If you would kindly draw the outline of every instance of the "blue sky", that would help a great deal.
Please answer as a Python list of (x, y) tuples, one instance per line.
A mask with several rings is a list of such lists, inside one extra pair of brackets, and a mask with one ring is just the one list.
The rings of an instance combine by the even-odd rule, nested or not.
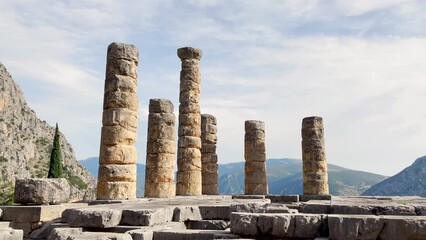
[(327, 157), (329, 162), (350, 168), (392, 175), (409, 165), (418, 157), (426, 155), (426, 109), (422, 104), (426, 99), (426, 1), (367, 0), (339, 1), (335, 0), (261, 1), (212, 0), (105, 1), (101, 0), (83, 1), (0, 0), (0, 59), (24, 91), (27, 102), (37, 113), (39, 117), (53, 125), (56, 121), (74, 148), (78, 160), (98, 155), (99, 149), (106, 51), (108, 44), (114, 41), (135, 44), (140, 52), (138, 93), (140, 101), (138, 142), (139, 162), (145, 162), (147, 107), (150, 98), (168, 98), (178, 107), (180, 61), (176, 54), (176, 49), (185, 45), (203, 49), (201, 99), (202, 112), (215, 115), (218, 120), (218, 151), (220, 163), (243, 161), (244, 121), (250, 119), (263, 120), (266, 124), (267, 158), (301, 158), (300, 130), (302, 117), (317, 115), (324, 118)]

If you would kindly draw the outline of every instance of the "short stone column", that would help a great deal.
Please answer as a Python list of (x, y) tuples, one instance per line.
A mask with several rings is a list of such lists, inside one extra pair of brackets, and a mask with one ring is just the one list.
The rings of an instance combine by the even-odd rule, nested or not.
[(207, 114), (201, 114), (201, 136), (202, 146), (201, 150), (202, 170), (202, 195), (217, 195), (219, 191), (218, 190), (218, 166), (217, 162), (218, 160), (216, 152), (217, 134), (217, 122), (215, 117), (211, 115)]
[(113, 43), (108, 46), (103, 111), (100, 151), (97, 192), (97, 199), (102, 200), (127, 199), (132, 199), (136, 198), (136, 164), (137, 153), (134, 145), (137, 135), (138, 113), (137, 80), (138, 51), (135, 46), (121, 43)]
[(327, 165), (324, 142), (324, 135), (322, 118), (314, 116), (315, 117), (308, 117), (303, 119), (302, 124), (302, 148), (303, 170), (303, 191), (305, 195), (328, 195), (329, 193), (328, 180)]
[(268, 187), (266, 169), (266, 161), (265, 138), (265, 126), (264, 122), (260, 121), (249, 120), (245, 122), (245, 161), (245, 195), (264, 195), (268, 194)]
[(199, 65), (199, 61), (203, 52), (199, 49), (188, 47), (178, 49), (178, 56), (182, 62), (182, 67), (180, 75), (179, 117), (178, 142), (177, 166), (178, 166), (176, 191), (176, 195), (187, 196), (196, 196), (202, 194), (201, 156), (201, 132), (200, 97), (200, 89), (201, 77)]
[(175, 196), (174, 169), (176, 156), (175, 137), (175, 123), (174, 106), (169, 100), (163, 99), (151, 99), (149, 105), (148, 125), (147, 144), (146, 166), (145, 187), (145, 197), (160, 198), (171, 197)]

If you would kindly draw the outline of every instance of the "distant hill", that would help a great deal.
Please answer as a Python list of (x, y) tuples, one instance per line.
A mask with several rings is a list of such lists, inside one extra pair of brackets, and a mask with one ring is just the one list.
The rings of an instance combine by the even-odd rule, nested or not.
[[(302, 161), (295, 159), (269, 159), (267, 162), (267, 174), (269, 186), (269, 192), (272, 194), (302, 194)], [(386, 178), (385, 176), (375, 174), (366, 172), (350, 170), (333, 164), (328, 164), (329, 176), (329, 183), (331, 195), (359, 195), (367, 189)], [(222, 194), (240, 194), (244, 192), (244, 162), (236, 162), (238, 163), (219, 164), (219, 192)], [(137, 164), (138, 173), (137, 182), (137, 195), (143, 197), (145, 174), (145, 164)], [(88, 169), (93, 175), (97, 176), (98, 166), (98, 157), (80, 161), (80, 163)]]
[[(295, 159), (269, 159), (267, 162), (267, 173), (269, 189), (270, 194), (303, 194), (302, 168), (302, 161)], [(386, 178), (386, 176), (360, 171), (351, 170), (332, 164), (328, 164), (329, 180), (330, 193), (333, 195), (342, 195), (351, 196), (359, 195), (370, 187)], [(244, 162), (220, 165), (219, 170), (220, 177), (219, 180), (219, 189), (222, 194), (240, 194), (244, 192)]]
[(376, 184), (362, 194), (362, 195), (383, 196), (417, 196), (426, 197), (426, 156), (424, 156), (419, 158), (410, 166), (406, 168), (397, 174), (382, 181)]

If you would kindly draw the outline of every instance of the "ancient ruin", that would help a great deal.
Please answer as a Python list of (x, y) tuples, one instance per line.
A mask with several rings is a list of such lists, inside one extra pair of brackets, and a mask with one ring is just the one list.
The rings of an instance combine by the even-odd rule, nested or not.
[(216, 153), (217, 133), (217, 121), (215, 117), (211, 115), (207, 114), (201, 114), (201, 136), (202, 146), (201, 150), (202, 170), (202, 195), (215, 195), (219, 194), (218, 185), (218, 158)]
[(120, 43), (113, 43), (108, 46), (106, 72), (103, 112), (101, 138), (97, 192), (97, 199), (102, 200), (127, 199), (132, 199), (136, 198), (136, 164), (137, 153), (134, 145), (137, 136), (138, 114), (137, 77), (137, 68), (139, 55), (136, 46)]
[(177, 165), (178, 167), (176, 189), (176, 195), (187, 196), (196, 196), (202, 194), (201, 157), (201, 132), (200, 97), (200, 89), (201, 77), (199, 64), (202, 54), (202, 50), (190, 47), (179, 48), (177, 53), (182, 62), (182, 69), (180, 75), (179, 116)]
[(308, 117), (303, 119), (302, 124), (302, 150), (303, 172), (303, 191), (305, 195), (328, 195), (329, 193), (328, 183), (327, 164), (324, 142), (324, 135), (322, 117)]
[(175, 196), (174, 169), (176, 158), (175, 135), (175, 123), (174, 106), (169, 100), (163, 99), (151, 99), (149, 103), (148, 128), (147, 139), (146, 169), (145, 182), (145, 197), (159, 198)]
[(244, 140), (245, 150), (245, 195), (263, 195), (268, 194), (268, 187), (266, 171), (266, 161), (265, 138), (265, 124), (261, 121), (249, 120), (245, 122), (245, 136)]

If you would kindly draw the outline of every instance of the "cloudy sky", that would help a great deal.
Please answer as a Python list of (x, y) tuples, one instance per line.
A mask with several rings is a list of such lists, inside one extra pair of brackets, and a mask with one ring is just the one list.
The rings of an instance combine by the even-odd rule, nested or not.
[(170, 0), (132, 1), (78, 0), (70, 1), (48, 0), (0, 0), (0, 59), (23, 90), (28, 103), (37, 113), (40, 118), (52, 124), (58, 122), (61, 130), (73, 146), (79, 160), (98, 155), (100, 136), (106, 51), (108, 44), (115, 41), (137, 45), (140, 52), (138, 93), (140, 98), (138, 142), (139, 162), (144, 163), (145, 157), (148, 101), (152, 98), (166, 98), (172, 100), (177, 110), (180, 63), (175, 50), (186, 45), (203, 49), (201, 102), (202, 112), (215, 115), (218, 119), (218, 151), (220, 163), (243, 161), (244, 121), (250, 119), (263, 120), (266, 124), (267, 158), (301, 158), (301, 122), (304, 117), (315, 115), (324, 117), (327, 161), (345, 167), (388, 175), (393, 175), (409, 165), (418, 157), (426, 155), (426, 107), (422, 107), (426, 99), (426, 1), (370, 0), (339, 1), (335, 0), (246, 0), (194, 0), (174, 1)]

